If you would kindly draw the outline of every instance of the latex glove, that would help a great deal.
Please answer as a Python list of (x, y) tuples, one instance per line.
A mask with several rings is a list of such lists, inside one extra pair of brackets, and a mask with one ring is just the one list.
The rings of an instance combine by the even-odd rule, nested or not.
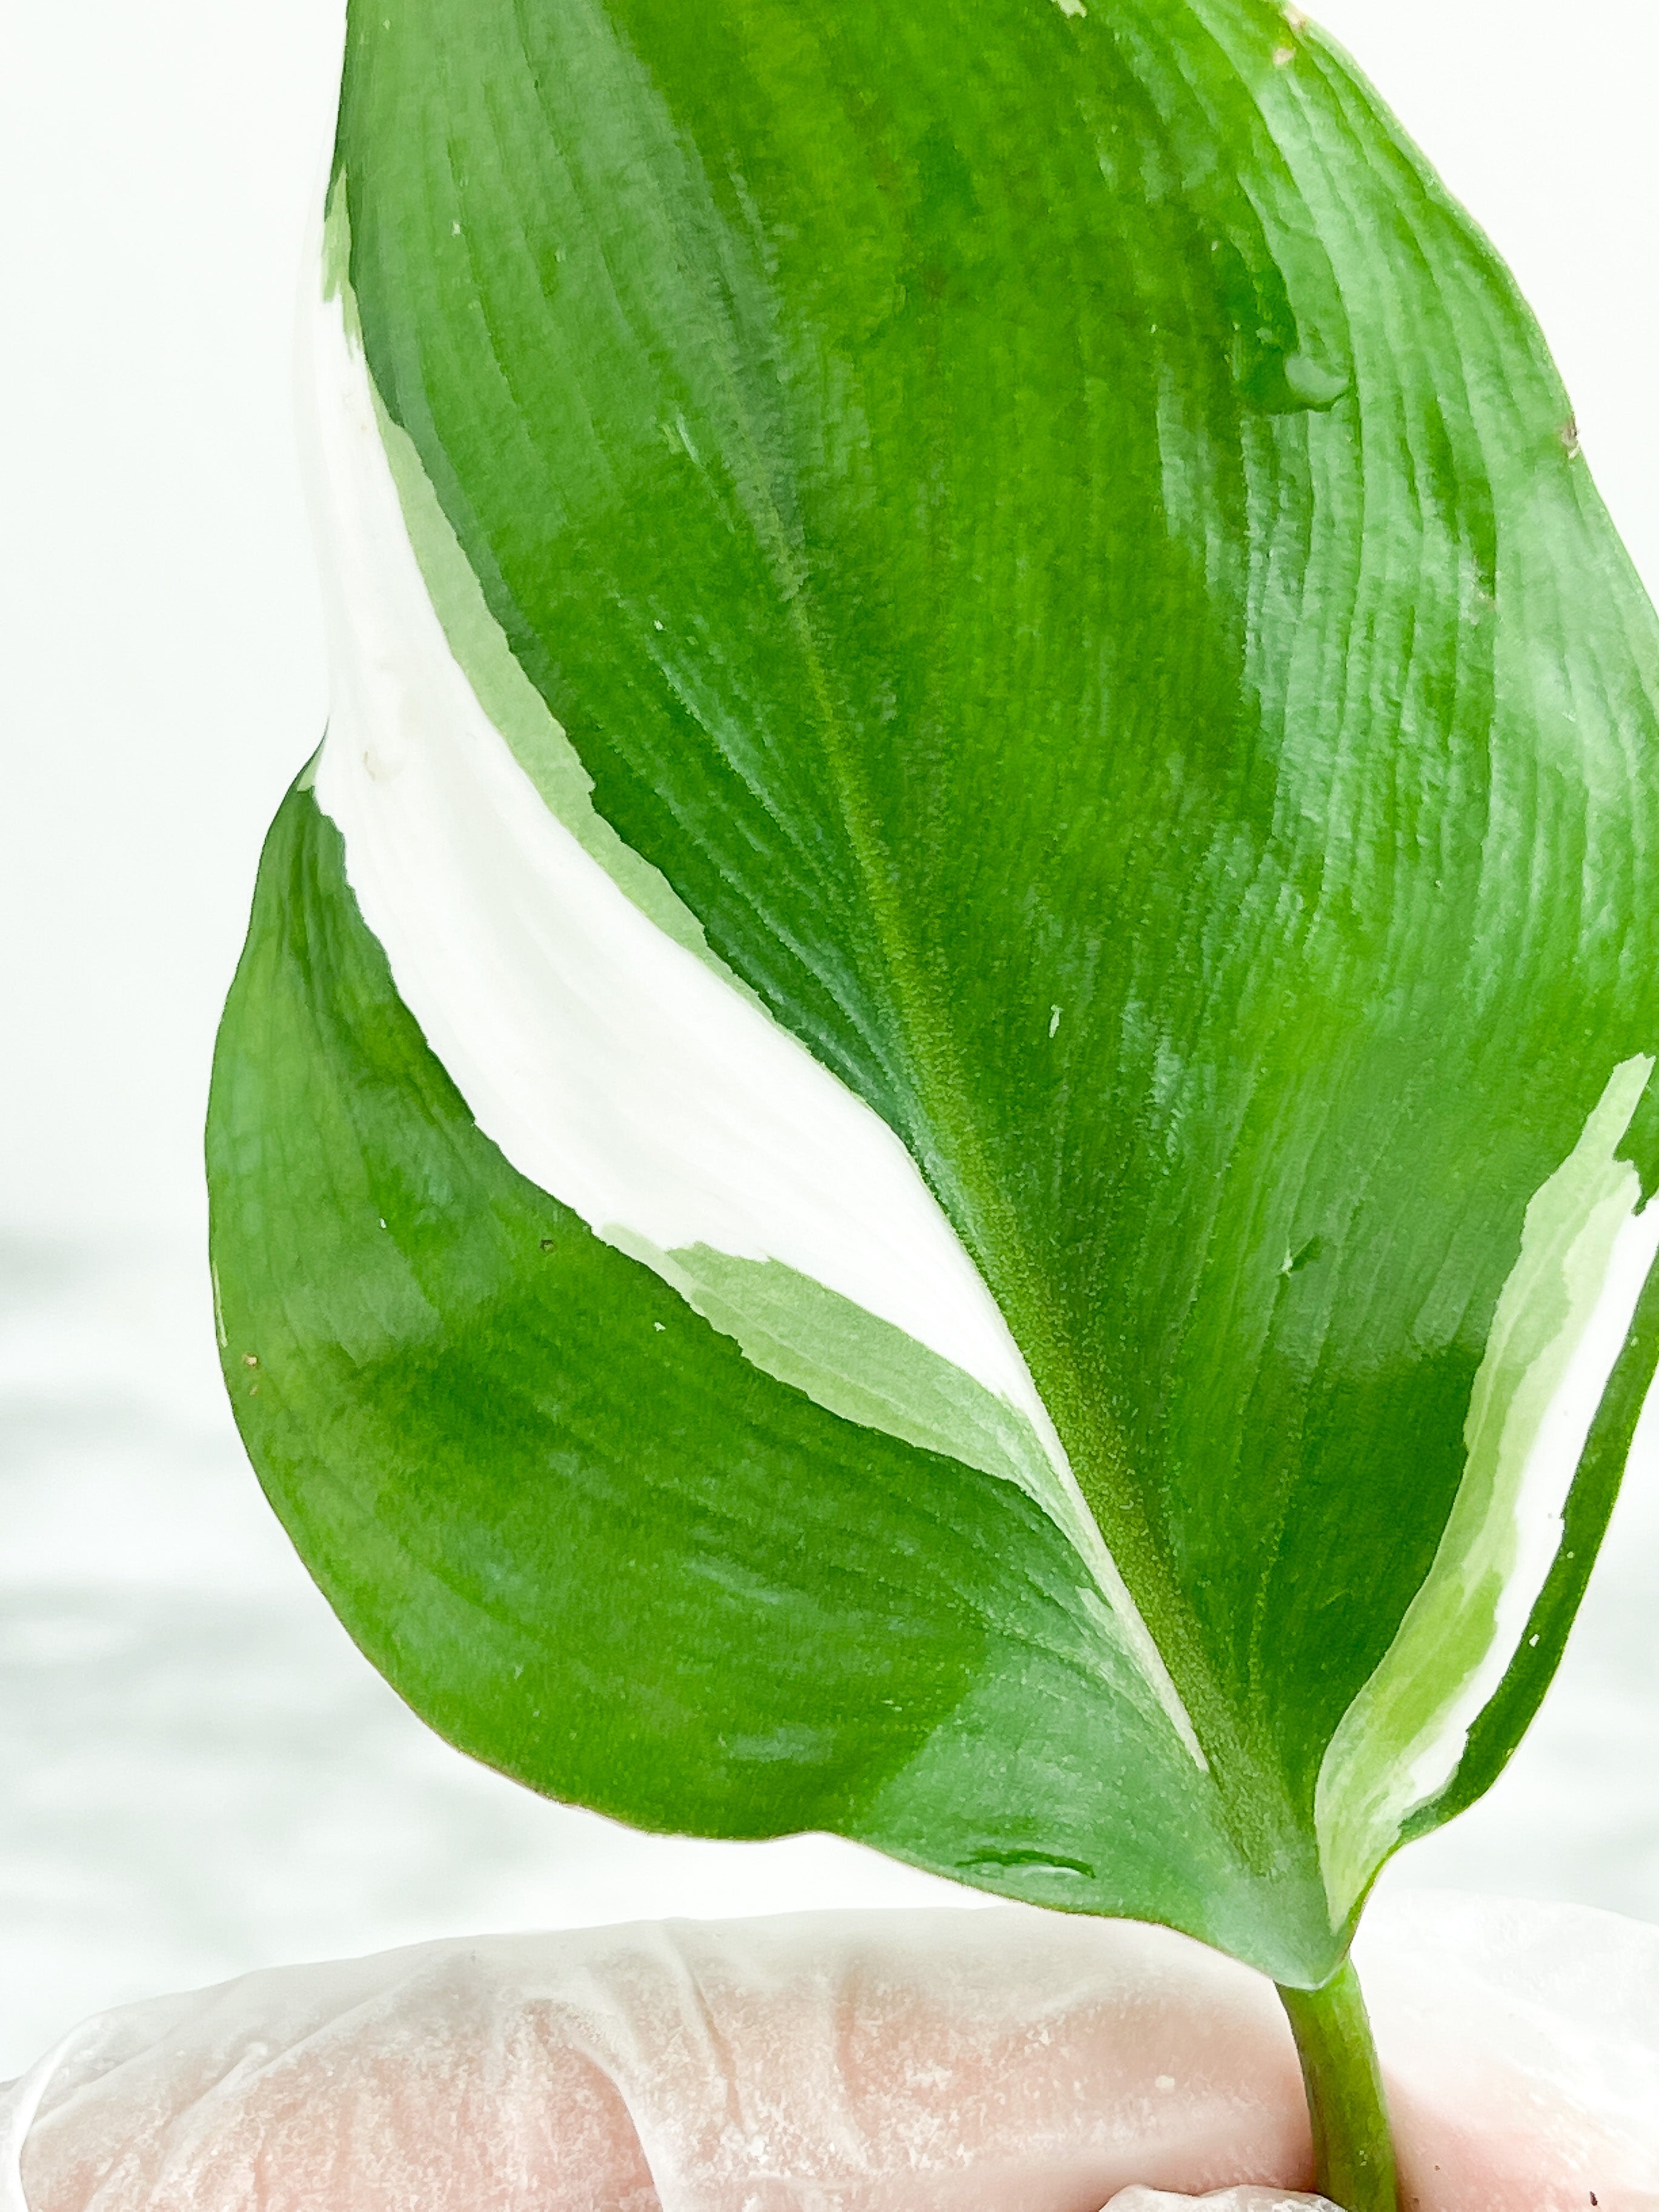
[[(1126, 2190), (1115, 2212), (1152, 2212), (1147, 2191), (1230, 2191), (1212, 2212), (1262, 2212), (1310, 2181), (1307, 2130), (1294, 2051), (1274, 1992), (1257, 1976), (1164, 1930), (1002, 1908), (818, 1915), (461, 1940), (352, 1961), (258, 1973), (213, 1990), (130, 2007), (87, 2023), (0, 2101), (0, 2208), (8, 2212), (1091, 2212)], [(1409, 2212), (1659, 2212), (1659, 1929), (1580, 1910), (1441, 1897), (1376, 1906), (1360, 1958), (1389, 2081)]]

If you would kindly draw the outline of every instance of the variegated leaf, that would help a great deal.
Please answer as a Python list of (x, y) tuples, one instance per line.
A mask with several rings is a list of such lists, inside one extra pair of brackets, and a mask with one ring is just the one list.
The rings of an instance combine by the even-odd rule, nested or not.
[(750, 1836), (818, 1825), (1012, 1896), (1171, 1922), (1295, 1984), (1326, 1978), (1380, 1863), (1492, 1779), (1548, 1681), (1596, 1545), (1656, 1353), (1653, 1061), (1659, 1054), (1659, 636), (1578, 457), (1566, 399), (1509, 277), (1340, 52), (1258, 0), (852, 0), (817, 18), (783, 0), (385, 0), (354, 8), (312, 356), (336, 667), (330, 732), (273, 830), (216, 1068), (210, 1145), (225, 1366), (255, 1464), (307, 1562), (375, 1663), (453, 1741), (538, 1787), (653, 1826)]

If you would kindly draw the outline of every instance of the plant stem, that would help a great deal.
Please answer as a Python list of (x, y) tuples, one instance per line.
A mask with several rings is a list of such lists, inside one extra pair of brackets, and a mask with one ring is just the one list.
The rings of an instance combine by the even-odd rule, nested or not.
[(1336, 1974), (1319, 1990), (1309, 1990), (1279, 1985), (1279, 1991), (1297, 2047), (1311, 2124), (1317, 2190), (1346, 2212), (1399, 2212), (1395, 2160), (1378, 2061), (1360, 1986), (1351, 1959), (1346, 1959)]

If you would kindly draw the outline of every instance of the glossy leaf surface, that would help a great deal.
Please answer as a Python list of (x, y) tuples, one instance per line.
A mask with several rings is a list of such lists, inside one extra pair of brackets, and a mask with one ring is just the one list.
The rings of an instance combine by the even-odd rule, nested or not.
[(1659, 987), (1653, 621), (1587, 477), (1557, 378), (1509, 278), (1345, 60), (1297, 21), (1243, 0), (847, 3), (817, 19), (780, 0), (404, 0), (352, 13), (318, 354), (341, 663), (329, 743), (276, 831), (221, 1051), (211, 1149), (228, 1370), (254, 1460), (307, 1557), (370, 1655), (447, 1735), (538, 1786), (653, 1824), (744, 1834), (823, 1824), (1015, 1895), (1170, 1920), (1294, 1981), (1322, 1979), (1382, 1857), (1492, 1779), (1555, 1663), (1647, 1377)]

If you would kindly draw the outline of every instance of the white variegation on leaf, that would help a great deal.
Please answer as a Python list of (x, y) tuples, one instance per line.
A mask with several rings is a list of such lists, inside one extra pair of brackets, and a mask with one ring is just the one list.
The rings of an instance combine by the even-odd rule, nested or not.
[(1618, 1153), (1655, 1065), (1639, 1055), (1614, 1070), (1572, 1153), (1538, 1191), (1526, 1212), (1520, 1253), (1499, 1299), (1465, 1425), (1466, 1473), (1428, 1574), (1383, 1658), (1337, 1728), (1322, 1768), (1316, 1805), (1321, 1852), (1334, 1921), (1347, 1916), (1412, 1814), (1451, 1781), (1475, 1720), (1503, 1681), (1562, 1542), (1564, 1510), (1594, 1420), (1659, 1247), (1659, 1205), (1642, 1206), (1638, 1175)]
[[(1096, 1623), (1131, 1661), (1194, 1763), (1205, 1756), (1161, 1655), (1102, 1538), (1005, 1319), (904, 1146), (880, 1118), (775, 1022), (720, 964), (671, 888), (596, 815), (574, 751), (513, 661), (407, 440), (379, 404), (337, 279), (311, 316), (313, 466), (332, 659), (330, 726), (313, 774), (316, 801), (343, 833), (349, 883), (404, 1000), (478, 1124), (514, 1167), (619, 1249), (650, 1267), (763, 1369), (838, 1413), (1019, 1484), (1064, 1530), (1101, 1597)], [(520, 743), (511, 744), (479, 696), (488, 688)]]

